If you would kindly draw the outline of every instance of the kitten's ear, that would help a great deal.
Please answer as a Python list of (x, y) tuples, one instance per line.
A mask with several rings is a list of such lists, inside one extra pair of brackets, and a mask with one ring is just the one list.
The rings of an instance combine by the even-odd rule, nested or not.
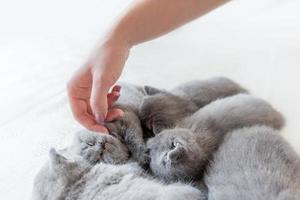
[(144, 91), (145, 89), (146, 94), (151, 96), (152, 95), (163, 92), (164, 91), (157, 88), (155, 88), (151, 86), (144, 86)]
[(77, 146), (78, 146), (78, 145), (81, 141), (81, 131), (77, 131), (77, 133), (76, 131), (73, 137), (72, 144), (72, 145)]
[(63, 173), (67, 167), (70, 163), (66, 158), (58, 153), (57, 152), (54, 148), (52, 148), (49, 153), (50, 159), (50, 166), (51, 170), (55, 173)]
[(148, 140), (146, 143), (148, 154), (150, 151), (153, 147), (155, 143), (155, 138), (153, 137), (149, 139)]
[(74, 181), (81, 177), (82, 173), (89, 169), (90, 166), (85, 162), (83, 162), (79, 160), (68, 159), (62, 155), (58, 153), (53, 147), (50, 151), (50, 156), (49, 171), (51, 175), (57, 178), (61, 178), (65, 181), (73, 182)]

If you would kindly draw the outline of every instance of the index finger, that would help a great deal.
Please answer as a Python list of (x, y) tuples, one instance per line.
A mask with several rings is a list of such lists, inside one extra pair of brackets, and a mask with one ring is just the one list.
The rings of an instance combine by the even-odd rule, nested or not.
[(108, 130), (103, 126), (97, 123), (92, 115), (88, 113), (87, 108), (87, 103), (83, 100), (77, 99), (70, 97), (70, 103), (72, 112), (75, 119), (82, 125), (86, 128), (92, 131), (104, 133), (108, 133)]

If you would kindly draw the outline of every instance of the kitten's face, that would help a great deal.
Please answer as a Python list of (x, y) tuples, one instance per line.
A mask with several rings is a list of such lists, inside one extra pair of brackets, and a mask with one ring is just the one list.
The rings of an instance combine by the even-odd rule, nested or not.
[(166, 92), (162, 92), (145, 98), (139, 110), (139, 115), (142, 123), (146, 130), (156, 134), (160, 133), (162, 130), (172, 128), (175, 126), (178, 121), (191, 114), (197, 110), (197, 106), (192, 102), (188, 100), (172, 94)]
[(186, 129), (173, 129), (169, 130), (165, 130), (160, 133), (153, 138), (149, 139), (147, 143), (151, 160), (150, 164), (150, 168), (155, 175), (167, 181), (187, 180), (191, 180), (200, 176), (207, 157), (205, 152), (199, 145), (197, 141), (192, 132)]
[(77, 150), (75, 151), (91, 164), (95, 164), (101, 162), (112, 164), (118, 164), (123, 163), (129, 159), (129, 153), (127, 147), (117, 138), (107, 134), (102, 134), (85, 131), (82, 131), (78, 133), (77, 137), (73, 146)]

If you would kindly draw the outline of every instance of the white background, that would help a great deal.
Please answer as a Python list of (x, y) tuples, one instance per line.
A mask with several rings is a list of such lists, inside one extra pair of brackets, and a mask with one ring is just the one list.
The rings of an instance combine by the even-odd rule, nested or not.
[[(72, 119), (66, 96), (65, 84), (75, 69), (79, 67), (100, 36), (121, 10), (128, 5), (131, 1), (103, 0), (94, 1), (54, 0), (49, 1), (33, 0), (16, 0), (4, 1), (0, 0), (0, 159), (0, 199), (29, 199), (33, 177), (46, 159), (50, 147), (60, 148), (69, 144), (72, 134), (81, 127)], [(300, 153), (300, 137), (298, 131), (300, 127), (300, 76), (300, 0), (244, 0), (232, 2), (221, 8), (166, 36), (139, 46), (133, 49), (121, 79), (138, 84), (150, 84), (160, 87), (169, 88), (183, 81), (194, 79), (202, 79), (220, 75), (230, 77), (250, 89), (252, 93), (269, 101), (286, 116), (287, 125), (282, 134)]]

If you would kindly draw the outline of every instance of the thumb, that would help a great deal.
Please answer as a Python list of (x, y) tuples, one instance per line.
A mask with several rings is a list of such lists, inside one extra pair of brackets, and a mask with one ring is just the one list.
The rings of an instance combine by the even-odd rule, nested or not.
[(97, 122), (97, 123), (102, 124), (103, 124), (107, 114), (108, 108), (107, 95), (111, 85), (110, 85), (102, 79), (98, 77), (94, 76), (93, 79), (91, 95), (90, 102), (91, 108)]

